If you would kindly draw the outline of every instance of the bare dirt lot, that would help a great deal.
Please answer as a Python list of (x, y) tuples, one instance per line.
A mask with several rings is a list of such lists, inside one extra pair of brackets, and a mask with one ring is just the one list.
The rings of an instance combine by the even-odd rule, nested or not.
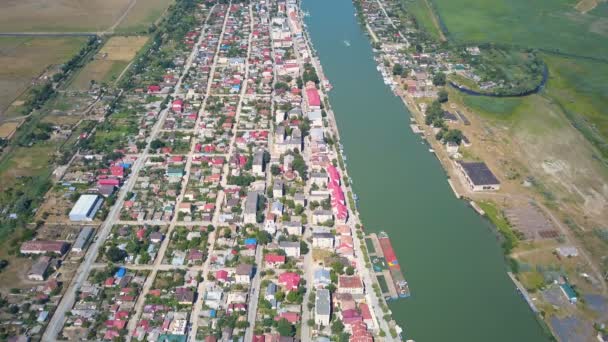
[[(29, 87), (31, 83), (51, 65), (60, 64), (71, 58), (81, 47), (85, 43), (85, 38), (66, 37), (48, 38), (12, 38), (0, 37), (0, 87), (0, 122), (7, 109), (16, 98)], [(0, 19), (1, 24), (3, 19)]]

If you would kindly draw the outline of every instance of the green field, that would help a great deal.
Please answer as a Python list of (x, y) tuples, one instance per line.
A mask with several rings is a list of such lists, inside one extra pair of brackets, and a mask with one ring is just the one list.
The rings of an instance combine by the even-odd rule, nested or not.
[(434, 39), (438, 40), (440, 37), (439, 28), (434, 24), (432, 13), (429, 8), (427, 4), (426, 0), (403, 0), (407, 9), (415, 17), (420, 28), (424, 30)]
[(125, 18), (115, 30), (117, 32), (121, 33), (146, 32), (151, 25), (157, 21), (173, 0), (148, 0), (144, 1), (138, 1), (135, 5), (129, 12)]
[(86, 39), (81, 37), (41, 38), (26, 37), (14, 38), (2, 37), (0, 41), (0, 83), (0, 119), (4, 116), (16, 116), (21, 115), (17, 107), (8, 107), (11, 103), (31, 85), (33, 79), (41, 75), (49, 66), (61, 64), (70, 59), (83, 45)]
[[(440, 18), (448, 29), (449, 33), (449, 39), (459, 43), (472, 42), (491, 42), (503, 44), (513, 44), (518, 46), (545, 49), (570, 54), (608, 59), (608, 3), (603, 2), (593, 10), (585, 14), (580, 13), (574, 7), (576, 0), (538, 0), (534, 1), (522, 0), (428, 0), (433, 2)], [(424, 15), (419, 20), (424, 22)]]

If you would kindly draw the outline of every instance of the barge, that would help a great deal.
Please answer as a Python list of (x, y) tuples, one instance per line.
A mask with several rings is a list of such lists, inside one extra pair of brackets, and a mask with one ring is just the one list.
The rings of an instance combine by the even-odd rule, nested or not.
[(378, 235), (378, 240), (384, 256), (386, 262), (390, 271), (394, 285), (398, 293), (399, 297), (405, 298), (410, 296), (410, 291), (409, 286), (403, 275), (402, 271), (393, 248), (390, 240), (388, 236), (385, 232), (380, 232)]

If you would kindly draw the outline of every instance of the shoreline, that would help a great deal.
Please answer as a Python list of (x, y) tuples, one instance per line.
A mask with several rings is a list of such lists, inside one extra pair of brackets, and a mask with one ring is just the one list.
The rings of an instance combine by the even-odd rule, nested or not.
[[(322, 95), (324, 108), (327, 114), (327, 118), (329, 122), (330, 129), (334, 136), (334, 147), (339, 158), (340, 162), (338, 166), (342, 172), (344, 176), (348, 178), (349, 182), (343, 182), (343, 186), (349, 199), (354, 197), (354, 192), (351, 185), (352, 179), (348, 172), (348, 169), (343, 161), (344, 157), (337, 121), (333, 110), (329, 101), (329, 89), (320, 82), (320, 90)], [(312, 42), (306, 25), (304, 19), (303, 11), (301, 6), (302, 2), (299, 0), (299, 16), (303, 29), (303, 37), (307, 48), (310, 53), (310, 62), (315, 70), (320, 80), (328, 80), (325, 75), (322, 65)], [(388, 311), (381, 310), (384, 315), (380, 315), (376, 312), (377, 319), (385, 321), (391, 329), (383, 339), (390, 342), (391, 335), (394, 340), (402, 341), (402, 334), (405, 330), (397, 324), (397, 323), (392, 317), (392, 313), (389, 307)], [(357, 232), (363, 232), (363, 223), (361, 219), (356, 205), (349, 205), (350, 216), (353, 221), (355, 226), (360, 227)], [(362, 249), (369, 255), (365, 242), (357, 241)], [(379, 296), (379, 301), (388, 309), (388, 304), (386, 300), (383, 296)], [(373, 276), (373, 284), (379, 286), (377, 278)], [(386, 315), (390, 315), (390, 320), (385, 320)], [(381, 308), (374, 307), (374, 312)], [(391, 333), (393, 328), (397, 334)], [(371, 290), (369, 295), (375, 295)], [(357, 233), (352, 237), (357, 237)], [(368, 266), (362, 265), (366, 268)]]

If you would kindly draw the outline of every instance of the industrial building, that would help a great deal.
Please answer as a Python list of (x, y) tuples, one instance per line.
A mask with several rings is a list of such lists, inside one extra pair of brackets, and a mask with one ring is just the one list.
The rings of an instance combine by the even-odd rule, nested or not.
[(85, 194), (80, 196), (80, 197), (70, 212), (69, 217), (71, 221), (92, 221), (96, 213), (102, 205), (103, 201), (102, 197), (98, 195), (90, 194)]
[(93, 231), (94, 231), (93, 227), (86, 226), (82, 228), (82, 229), (72, 247), (72, 251), (78, 253), (83, 252), (88, 241), (92, 235)]

